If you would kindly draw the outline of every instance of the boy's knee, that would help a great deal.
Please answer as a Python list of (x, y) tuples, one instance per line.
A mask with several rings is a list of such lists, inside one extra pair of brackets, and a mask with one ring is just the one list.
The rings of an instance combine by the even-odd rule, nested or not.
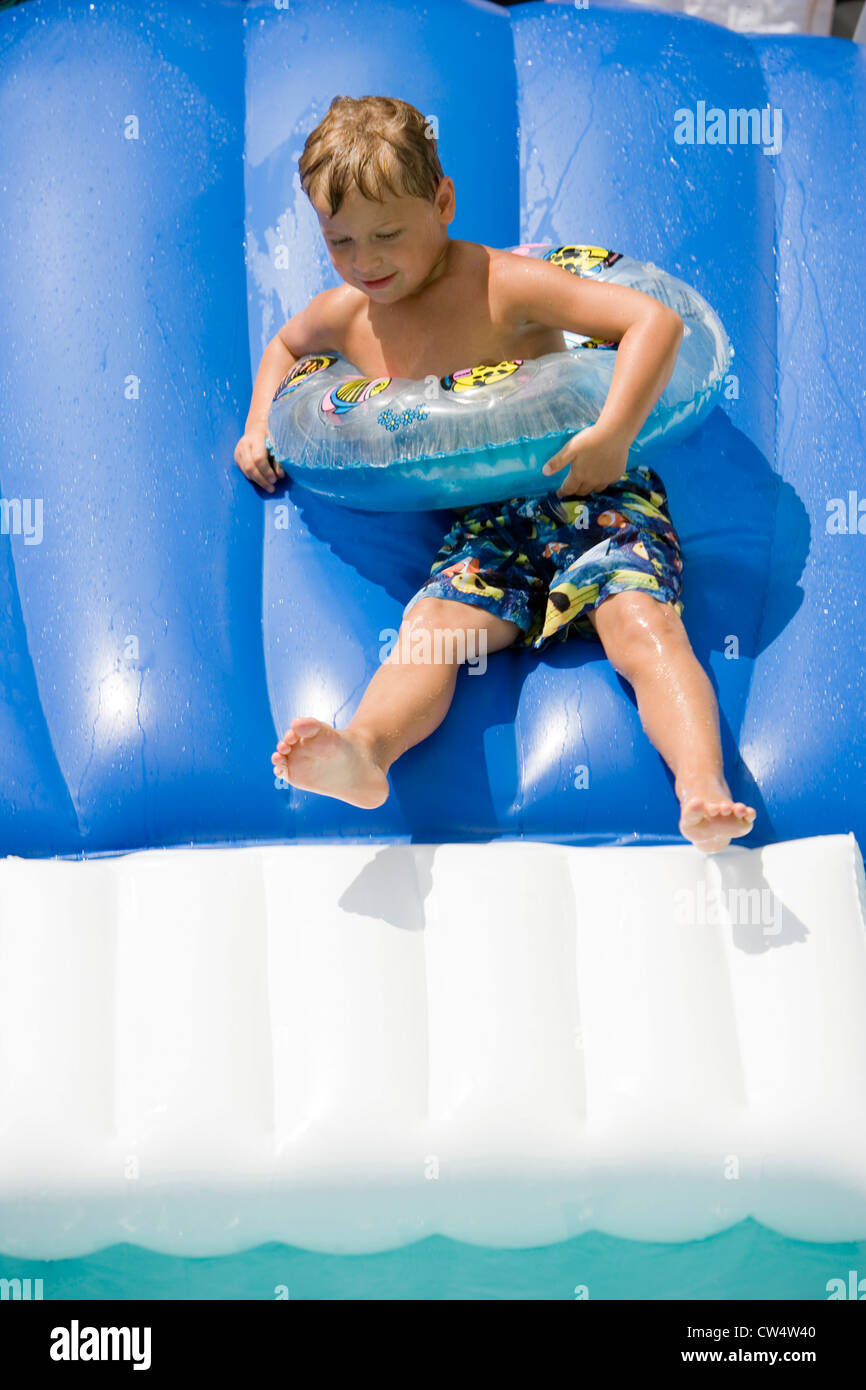
[(433, 665), (462, 665), (467, 659), (467, 639), (473, 642), (473, 656), (475, 632), (470, 629), (467, 633), (467, 624), (460, 611), (465, 605), (431, 596), (417, 601), (403, 617), (396, 646), (390, 660), (402, 663)]
[(479, 672), (486, 669), (486, 656), (511, 644), (520, 631), (519, 626), (476, 605), (432, 596), (418, 600), (404, 616), (400, 631), (400, 648), (423, 651), (430, 647), (435, 662), (460, 665), (467, 664)]
[(402, 626), (406, 628), (428, 628), (432, 630), (457, 627), (461, 625), (466, 626), (465, 605), (457, 601), (431, 596), (419, 599), (403, 617)]
[(596, 630), (615, 669), (624, 676), (658, 654), (662, 647), (685, 638), (685, 632), (680, 617), (671, 603), (662, 602), (644, 593), (626, 592), (614, 596), (596, 608)]

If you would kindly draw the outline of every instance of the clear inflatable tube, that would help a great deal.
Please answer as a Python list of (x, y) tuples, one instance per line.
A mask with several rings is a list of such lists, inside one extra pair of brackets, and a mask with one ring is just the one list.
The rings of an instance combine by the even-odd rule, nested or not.
[[(561, 484), (566, 472), (544, 476), (540, 469), (572, 435), (595, 422), (604, 404), (614, 369), (616, 345), (566, 333), (567, 350), (532, 359), (472, 367), (424, 380), (364, 376), (335, 351), (300, 358), (275, 392), (269, 415), (269, 448), (294, 480), (320, 495), (355, 508), (378, 511), (419, 510), (463, 506), (515, 496), (538, 496)], [(676, 310), (686, 329), (672, 376), (631, 448), (630, 459), (647, 456), (682, 439), (702, 421), (718, 400), (733, 352), (724, 329), (712, 307), (693, 288), (655, 266), (597, 246), (543, 244), (508, 248), (514, 253), (551, 261), (569, 272), (641, 290)]]

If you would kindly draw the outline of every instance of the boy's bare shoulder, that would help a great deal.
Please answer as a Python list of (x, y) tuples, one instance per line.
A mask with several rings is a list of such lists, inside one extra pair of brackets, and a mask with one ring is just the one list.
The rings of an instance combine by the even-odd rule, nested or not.
[(490, 316), (494, 322), (525, 322), (527, 302), (536, 297), (540, 288), (561, 287), (562, 273), (560, 269), (545, 262), (480, 243), (462, 242), (455, 280), (483, 277)]
[(470, 275), (489, 274), (501, 261), (520, 260), (507, 252), (477, 242), (455, 239), (450, 241), (451, 255), (451, 272), (454, 278)]
[(332, 349), (342, 352), (347, 330), (365, 301), (361, 292), (348, 284), (321, 291), (300, 311), (287, 320), (277, 334), (287, 349), (296, 357)]
[(557, 284), (561, 278), (561, 270), (547, 262), (531, 257), (493, 248), (488, 248), (490, 256), (491, 283), (504, 288), (529, 281), (539, 281), (550, 280), (551, 274)]
[(511, 287), (530, 281), (548, 281), (552, 278), (554, 283), (560, 283), (561, 271), (548, 263), (534, 258), (479, 243), (460, 242), (461, 254), (460, 267), (464, 273), (485, 269), (491, 289), (500, 288), (504, 291)]

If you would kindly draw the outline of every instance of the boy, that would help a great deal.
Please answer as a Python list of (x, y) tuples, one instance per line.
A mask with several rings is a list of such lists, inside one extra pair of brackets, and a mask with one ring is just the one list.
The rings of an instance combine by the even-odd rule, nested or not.
[[(426, 582), (405, 608), (399, 641), (372, 678), (352, 720), (341, 732), (304, 714), (294, 719), (271, 757), (275, 772), (296, 787), (372, 809), (387, 800), (390, 764), (440, 725), (451, 703), (459, 663), (448, 654), (500, 650), (514, 643), (539, 649), (573, 631), (601, 642), (614, 668), (634, 687), (643, 728), (674, 774), (682, 835), (708, 854), (751, 831), (755, 809), (733, 800), (724, 777), (715, 698), (681, 623), (679, 542), (667, 512), (664, 485), (653, 469), (628, 467), (628, 450), (673, 371), (684, 325), (676, 313), (639, 291), (571, 276), (552, 264), (449, 238), (455, 207), (455, 185), (443, 172), (424, 116), (397, 99), (337, 97), (306, 143), (299, 165), (301, 184), (316, 211), (333, 265), (345, 284), (319, 294), (286, 323), (264, 351), (236, 461), (246, 476), (272, 493), (283, 468), (272, 462), (265, 444), (269, 406), (278, 384), (300, 356), (336, 348), (366, 376), (441, 377), (461, 367), (565, 351), (562, 329), (619, 344), (606, 403), (596, 423), (573, 437), (542, 470), (548, 475), (570, 465), (565, 481), (545, 496), (459, 509)], [(407, 658), (416, 629), (462, 634), (462, 640), (428, 643), (446, 659), (422, 663)]]

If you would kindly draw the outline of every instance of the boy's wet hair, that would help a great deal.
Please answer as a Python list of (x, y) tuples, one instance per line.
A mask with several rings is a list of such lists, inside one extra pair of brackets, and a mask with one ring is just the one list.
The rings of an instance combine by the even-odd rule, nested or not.
[(381, 201), (386, 189), (396, 195), (411, 195), (433, 201), (443, 173), (429, 122), (415, 107), (397, 98), (370, 96), (358, 98), (338, 96), (332, 100), (327, 114), (308, 136), (298, 166), (302, 188), (309, 198), (322, 195), (330, 207), (330, 217), (337, 213), (348, 189), (354, 183), (365, 198)]

